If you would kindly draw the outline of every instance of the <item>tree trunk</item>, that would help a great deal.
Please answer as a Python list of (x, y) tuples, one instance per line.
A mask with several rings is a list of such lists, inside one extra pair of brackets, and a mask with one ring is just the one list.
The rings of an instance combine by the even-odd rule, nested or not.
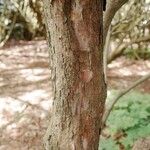
[(103, 64), (103, 45), (102, 41), (103, 35), (102, 31), (103, 27), (102, 12), (103, 5), (101, 0), (73, 0), (75, 1), (67, 0), (44, 0), (45, 19), (50, 53), (50, 64), (52, 68), (52, 75), (54, 99), (52, 116), (44, 139), (45, 150), (97, 150), (99, 143), (99, 136), (101, 129), (101, 123), (106, 95), (106, 86), (104, 81)]

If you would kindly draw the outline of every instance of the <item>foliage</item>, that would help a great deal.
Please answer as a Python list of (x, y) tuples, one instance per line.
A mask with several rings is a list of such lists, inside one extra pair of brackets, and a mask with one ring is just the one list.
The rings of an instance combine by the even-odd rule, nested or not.
[[(8, 2), (7, 0), (5, 1), (0, 1), (0, 17), (1, 15), (0, 20), (0, 41), (4, 40), (5, 36), (6, 35), (8, 30), (9, 30), (10, 26), (10, 23), (11, 25), (13, 18), (12, 20), (10, 19), (14, 13), (15, 11), (16, 13), (16, 9), (13, 7), (9, 7)], [(11, 6), (11, 3), (10, 4)]]
[[(1, 0), (0, 3), (0, 16), (1, 14), (0, 21), (0, 42), (4, 40), (8, 34), (12, 27), (11, 25), (14, 23), (13, 29), (10, 36), (12, 37), (10, 38), (21, 39), (26, 39), (31, 40), (33, 37), (38, 36), (44, 35), (44, 26), (42, 14), (43, 8), (43, 4), (41, 0), (26, 0), (22, 1), (16, 0)], [(16, 17), (16, 19), (13, 18)]]
[[(109, 150), (113, 149), (111, 148), (113, 145), (114, 149), (112, 150), (119, 150), (116, 148), (120, 146), (120, 144), (124, 146), (126, 150), (130, 150), (133, 144), (138, 138), (145, 137), (150, 135), (150, 104), (149, 106), (150, 100), (150, 94), (144, 94), (137, 92), (131, 92), (131, 93), (127, 95), (120, 99), (120, 100), (115, 106), (108, 119), (107, 123), (108, 129), (110, 136), (110, 138), (104, 138), (104, 136), (101, 140), (100, 146), (101, 146), (100, 150)], [(112, 99), (110, 98), (117, 94), (117, 91), (112, 91), (110, 97), (109, 96), (108, 99)]]
[(125, 55), (130, 58), (135, 59), (141, 59), (141, 58), (145, 59), (149, 59), (150, 57), (150, 48), (136, 49), (129, 49), (127, 48), (124, 53), (124, 55)]
[[(150, 15), (149, 7), (150, 5), (150, 0), (132, 0), (126, 5), (118, 11), (113, 20), (111, 26), (111, 31), (110, 29), (111, 34), (110, 41), (110, 49), (111, 53), (109, 53), (109, 62), (110, 62), (117, 57), (123, 54), (123, 50), (125, 55), (129, 56), (131, 58), (137, 59), (141, 58), (148, 59), (150, 58), (149, 44), (148, 43), (150, 39), (145, 41), (145, 40), (140, 41), (136, 42), (132, 42), (132, 40), (135, 41), (140, 38), (149, 35), (150, 23), (149, 17)], [(0, 15), (1, 13), (0, 22), (0, 42), (4, 40), (8, 34), (12, 27), (11, 25), (14, 21), (14, 16), (16, 15), (15, 23), (11, 34), (11, 38), (20, 39), (25, 39), (30, 40), (36, 36), (41, 36), (45, 35), (45, 31), (42, 14), (43, 10), (43, 1), (39, 0), (26, 0), (22, 1), (18, 0), (0, 0)]]
[(116, 146), (116, 142), (111, 138), (110, 138), (106, 140), (104, 140), (106, 139), (102, 137), (101, 140), (99, 147), (99, 150), (119, 150), (117, 144)]
[[(136, 59), (142, 58), (146, 59), (150, 58), (149, 44), (150, 38), (149, 34), (150, 32), (150, 10), (149, 12), (150, 6), (150, 0), (132, 0), (121, 8), (116, 14), (111, 24), (109, 48), (111, 52), (108, 56), (109, 61), (107, 62), (110, 62), (117, 57), (123, 54), (123, 52), (126, 51), (124, 54), (130, 54), (130, 57)], [(149, 37), (147, 38), (144, 37)]]

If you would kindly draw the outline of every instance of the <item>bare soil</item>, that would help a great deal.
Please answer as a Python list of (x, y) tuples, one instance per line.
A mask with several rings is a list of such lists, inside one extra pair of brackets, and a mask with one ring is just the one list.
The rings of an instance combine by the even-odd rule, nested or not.
[[(48, 120), (52, 105), (52, 101), (51, 82), (50, 77), (51, 71), (49, 66), (48, 53), (48, 48), (45, 40), (36, 40), (32, 41), (17, 41), (19, 42), (13, 41), (9, 42), (6, 46), (0, 49), (0, 121), (0, 150), (43, 150), (42, 138), (48, 124)], [(133, 82), (143, 76), (150, 72), (150, 61), (146, 61), (140, 60), (137, 61), (128, 59), (121, 57), (108, 65), (108, 88), (122, 89), (127, 87)], [(148, 80), (136, 88), (136, 89), (146, 93), (150, 93), (150, 80)]]

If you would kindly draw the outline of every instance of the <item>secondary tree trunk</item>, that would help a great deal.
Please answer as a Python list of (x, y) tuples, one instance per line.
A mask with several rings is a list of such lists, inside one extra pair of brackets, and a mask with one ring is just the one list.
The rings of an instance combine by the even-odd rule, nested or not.
[(103, 26), (102, 15), (102, 0), (44, 0), (45, 18), (48, 40), (50, 51), (50, 59), (52, 70), (52, 75), (54, 94), (53, 112), (52, 113), (51, 118), (47, 132), (44, 138), (45, 150), (98, 150), (99, 138), (102, 117), (106, 95), (106, 86), (104, 81), (103, 66), (103, 51), (102, 53), (103, 45), (102, 41), (103, 35), (102, 30)]

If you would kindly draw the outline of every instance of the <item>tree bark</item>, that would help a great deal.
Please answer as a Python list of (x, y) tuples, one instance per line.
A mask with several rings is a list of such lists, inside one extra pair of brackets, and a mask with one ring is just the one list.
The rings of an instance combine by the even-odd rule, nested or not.
[(50, 55), (50, 64), (52, 68), (52, 75), (54, 99), (53, 106), (53, 110), (48, 128), (44, 138), (44, 145), (46, 150), (97, 150), (99, 143), (99, 136), (101, 129), (101, 123), (106, 95), (106, 87), (104, 79), (103, 66), (103, 32), (102, 34), (103, 26), (103, 10), (102, 0), (44, 0), (45, 20), (47, 31)]

